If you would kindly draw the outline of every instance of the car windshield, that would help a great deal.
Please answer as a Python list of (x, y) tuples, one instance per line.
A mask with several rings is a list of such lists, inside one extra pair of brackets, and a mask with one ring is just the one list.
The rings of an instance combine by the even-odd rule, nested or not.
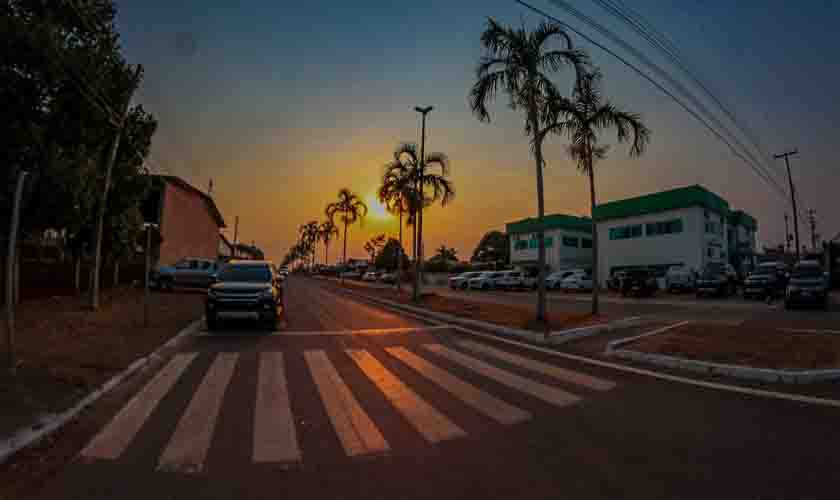
[(811, 279), (820, 278), (824, 277), (822, 268), (814, 266), (803, 266), (799, 267), (796, 267), (793, 272), (792, 277), (800, 279)]
[(218, 275), (219, 280), (223, 282), (245, 282), (262, 283), (271, 281), (271, 274), (267, 266), (241, 265), (229, 265), (220, 271)]

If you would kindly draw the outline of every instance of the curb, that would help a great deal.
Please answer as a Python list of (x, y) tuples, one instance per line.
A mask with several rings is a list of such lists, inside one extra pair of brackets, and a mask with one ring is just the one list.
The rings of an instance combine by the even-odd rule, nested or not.
[(646, 320), (641, 317), (632, 317), (614, 321), (604, 324), (599, 324), (582, 327), (559, 331), (552, 332), (548, 340), (549, 344), (556, 345), (566, 343), (573, 340), (593, 336), (598, 334), (611, 332), (623, 328), (640, 325), (651, 320)]
[(90, 393), (70, 408), (58, 414), (49, 414), (41, 416), (36, 424), (19, 429), (9, 438), (0, 441), (0, 465), (4, 464), (10, 457), (22, 449), (32, 445), (61, 428), (74, 418), (83, 410), (111, 391), (126, 379), (159, 358), (163, 350), (173, 347), (200, 328), (203, 318), (193, 322), (149, 355), (139, 358), (121, 372)]

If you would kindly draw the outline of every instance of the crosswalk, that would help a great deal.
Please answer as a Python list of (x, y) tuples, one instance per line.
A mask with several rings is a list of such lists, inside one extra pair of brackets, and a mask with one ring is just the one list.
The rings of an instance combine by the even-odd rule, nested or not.
[[(548, 406), (561, 409), (580, 403), (587, 395), (616, 388), (614, 381), (563, 368), (481, 343), (462, 340), (457, 342), (385, 347), (377, 352), (355, 347), (329, 353), (321, 349), (261, 352), (257, 355), (256, 382), (251, 388), (234, 387), (235, 372), (244, 370), (239, 352), (224, 352), (214, 355), (194, 390), (188, 392), (175, 424), (161, 424), (160, 405), (191, 371), (201, 371), (196, 353), (176, 354), (80, 453), (84, 459), (118, 461), (151, 424), (175, 426), (156, 459), (157, 470), (196, 473), (203, 472), (215, 434), (219, 432), (219, 416), (230, 392), (246, 390), (253, 394), (253, 417), (249, 428), (237, 428), (252, 463), (303, 464), (308, 450), (302, 443), (301, 432), (306, 432), (302, 416), (296, 414), (295, 400), (305, 391), (310, 401), (315, 395), (346, 458), (385, 455), (394, 451), (383, 428), (387, 419), (382, 412), (398, 415), (428, 445), (465, 438), (472, 432), (451, 405), (439, 405), (434, 390), (478, 414), (491, 425), (513, 426), (535, 418)], [(290, 383), (296, 371), (306, 370), (314, 383), (301, 388)], [(369, 401), (372, 387), (386, 406)]]

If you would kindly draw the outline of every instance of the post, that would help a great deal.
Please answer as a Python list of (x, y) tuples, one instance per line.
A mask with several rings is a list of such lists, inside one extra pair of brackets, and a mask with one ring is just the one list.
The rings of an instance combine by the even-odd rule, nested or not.
[(786, 253), (789, 253), (790, 249), (790, 241), (791, 237), (789, 229), (789, 218), (787, 213), (786, 212), (784, 216), (785, 224), (785, 247)]
[(816, 254), (817, 248), (817, 241), (816, 224), (815, 209), (808, 209), (808, 220), (811, 233), (811, 237), (812, 249)]
[(145, 269), (144, 299), (143, 322), (145, 328), (149, 327), (149, 312), (150, 290), (150, 281), (151, 259), (150, 250), (151, 252), (151, 224), (146, 224), (146, 235), (145, 258)]
[(420, 156), (419, 161), (419, 177), (415, 182), (415, 186), (416, 192), (419, 198), (418, 207), (418, 212), (416, 222), (417, 232), (415, 268), (415, 281), (413, 291), (413, 301), (418, 302), (421, 294), (422, 267), (421, 264), (423, 260), (423, 243), (422, 236), (423, 206), (424, 198), (422, 180), (424, 175), (425, 161), (425, 142), (426, 116), (433, 108), (431, 105), (423, 108), (419, 107), (413, 108), (422, 115)]
[(237, 255), (236, 254), (237, 250), (238, 238), (238, 234), (239, 216), (236, 216), (235, 219), (234, 235), (233, 242), (232, 255), (232, 259), (236, 259)]
[(96, 216), (94, 238), (94, 251), (93, 266), (91, 272), (90, 297), (90, 307), (94, 310), (98, 309), (99, 303), (99, 277), (101, 257), (101, 248), (104, 220), (113, 167), (115, 162), (132, 95), (138, 84), (142, 68), (139, 64), (135, 71), (131, 90), (125, 101), (115, 135), (107, 160), (104, 185)]
[(14, 310), (15, 306), (14, 297), (15, 264), (16, 260), (17, 238), (24, 182), (28, 171), (19, 171), (15, 192), (13, 208), (8, 239), (8, 245), (5, 276), (6, 280), (5, 296), (7, 327), (7, 367), (10, 374), (15, 375), (17, 362), (15, 357), (14, 340), (15, 329), (14, 320)]
[(792, 179), (789, 161), (789, 157), (798, 154), (798, 150), (795, 149), (781, 154), (774, 155), (775, 159), (784, 158), (785, 160), (789, 182), (792, 205), (793, 213), (795, 245), (797, 262), (800, 258), (800, 251), (801, 253), (798, 226), (798, 215), (795, 192), (794, 186)]

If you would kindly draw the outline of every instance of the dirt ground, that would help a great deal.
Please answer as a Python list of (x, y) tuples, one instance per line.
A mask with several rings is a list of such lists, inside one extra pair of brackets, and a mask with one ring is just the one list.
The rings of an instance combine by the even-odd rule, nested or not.
[(775, 369), (815, 369), (840, 368), (840, 335), (824, 333), (793, 333), (771, 328), (746, 325), (734, 326), (715, 324), (690, 324), (663, 333), (642, 338), (624, 346), (629, 349), (650, 353), (667, 355), (690, 359)]
[[(147, 355), (202, 315), (204, 294), (199, 292), (179, 292), (167, 294), (152, 294), (150, 310), (151, 323), (148, 328), (143, 326), (143, 290), (124, 287), (103, 292), (99, 311), (86, 310), (84, 298), (62, 297), (22, 302), (16, 310), (16, 352), (18, 363), (18, 375), (12, 379), (3, 370), (0, 380), (0, 436), (6, 436), (22, 426), (30, 424), (41, 414), (62, 411), (140, 357)], [(5, 328), (1, 328), (3, 339), (0, 355), (5, 363)]]
[[(430, 291), (422, 295), (419, 307), (424, 307), (433, 311), (510, 327), (542, 332), (547, 328), (551, 330), (558, 330), (577, 327), (610, 320), (602, 315), (557, 313), (547, 312), (547, 324), (535, 324), (535, 305), (525, 306), (506, 305), (485, 302), (464, 300), (451, 297), (442, 297)], [(395, 289), (387, 289), (367, 287), (347, 280), (343, 286), (350, 287), (359, 292), (411, 305), (416, 305), (411, 300), (411, 288), (405, 286), (399, 295)], [(331, 281), (329, 286), (342, 286)]]

